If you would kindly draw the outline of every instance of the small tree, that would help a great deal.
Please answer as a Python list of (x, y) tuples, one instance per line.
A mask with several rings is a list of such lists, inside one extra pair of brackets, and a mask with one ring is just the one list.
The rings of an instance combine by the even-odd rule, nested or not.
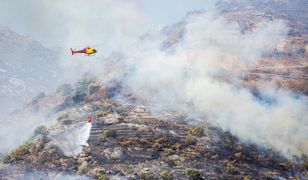
[(33, 137), (35, 137), (39, 135), (46, 136), (50, 133), (49, 132), (46, 126), (42, 125), (40, 126), (38, 126), (34, 131)]

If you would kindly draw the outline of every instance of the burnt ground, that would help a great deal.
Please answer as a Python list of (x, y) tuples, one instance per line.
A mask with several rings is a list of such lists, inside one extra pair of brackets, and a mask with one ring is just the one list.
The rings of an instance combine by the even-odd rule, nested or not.
[[(57, 93), (36, 99), (28, 107), (35, 107), (34, 110), (39, 110), (46, 99), (62, 96), (63, 102), (52, 107), (52, 111), (56, 111), (59, 115), (56, 125), (50, 127), (45, 131), (40, 132), (37, 137), (24, 144), (3, 158), (3, 162), (9, 165), (30, 169), (34, 172), (39, 171), (47, 171), (83, 175), (93, 178), (102, 179), (117, 177), (132, 179), (267, 179), (296, 178), (303, 179), (307, 178), (307, 157), (294, 157), (289, 160), (277, 152), (270, 149), (265, 149), (252, 144), (244, 144), (229, 133), (221, 130), (205, 120), (197, 121), (189, 120), (182, 114), (177, 112), (163, 111), (159, 114), (151, 112), (151, 109), (142, 103), (137, 102), (135, 98), (128, 97), (125, 102), (116, 100), (111, 92), (117, 87), (109, 87), (92, 82), (87, 84), (86, 94), (82, 95), (82, 91), (75, 91), (81, 86), (70, 87), (71, 92), (66, 92), (67, 88), (59, 89)], [(87, 116), (94, 117), (88, 141), (89, 146), (84, 146), (81, 154), (73, 156), (65, 156), (58, 147), (50, 144), (51, 139), (48, 132), (64, 129), (68, 126), (79, 123), (84, 123)], [(1, 173), (0, 177), (4, 179), (11, 177), (8, 173)], [(6, 172), (6, 167), (0, 167), (0, 172)], [(19, 172), (18, 177), (25, 177), (21, 171), (15, 171)]]

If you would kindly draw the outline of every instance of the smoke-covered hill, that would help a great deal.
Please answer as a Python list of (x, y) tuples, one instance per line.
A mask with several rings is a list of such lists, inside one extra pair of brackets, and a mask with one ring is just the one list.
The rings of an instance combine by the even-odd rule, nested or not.
[[(49, 111), (58, 113), (57, 122), (51, 127), (41, 126), (34, 131), (34, 137), (7, 155), (3, 157), (3, 161), (11, 166), (4, 165), (0, 166), (0, 177), (39, 177), (44, 173), (52, 179), (54, 174), (62, 174), (59, 177), (79, 174), (84, 176), (77, 178), (117, 179), (239, 179), (248, 178), (259, 179), (268, 178), (276, 179), (296, 177), (303, 178), (307, 177), (304, 162), (308, 161), (305, 157), (288, 159), (282, 156), (279, 152), (259, 147), (255, 144), (244, 144), (231, 134), (222, 130), (209, 121), (201, 117), (193, 119), (182, 113), (168, 110), (155, 111), (146, 103), (127, 92), (123, 92), (123, 87), (118, 83), (109, 83), (105, 84), (86, 74), (83, 79), (73, 85), (64, 85), (55, 93), (38, 98), (29, 104), (27, 108), (46, 109), (46, 104), (50, 104)], [(87, 117), (93, 117), (92, 125), (86, 121)], [(58, 103), (50, 103), (48, 99), (58, 99)]]
[(1, 97), (0, 108), (2, 114), (7, 114), (14, 110), (17, 107), (30, 100), (34, 96), (40, 92), (47, 92), (53, 89), (61, 77), (58, 76), (59, 68), (59, 51), (57, 50), (49, 49), (43, 46), (38, 42), (33, 40), (29, 37), (22, 36), (14, 32), (7, 27), (3, 26), (0, 26), (0, 99)]
[[(23, 177), (46, 173), (70, 175), (84, 175), (90, 178), (104, 179), (108, 178), (137, 179), (268, 179), (307, 178), (307, 131), (308, 107), (307, 100), (308, 76), (306, 20), (304, 14), (305, 2), (301, 1), (232, 1), (217, 2), (217, 10), (191, 12), (180, 22), (146, 34), (128, 48), (103, 58), (97, 56), (89, 61), (74, 61), (69, 71), (79, 75), (87, 68), (91, 73), (86, 74), (74, 84), (64, 84), (52, 93), (41, 93), (25, 106), (23, 110), (12, 115), (8, 125), (0, 125), (0, 135), (10, 138), (0, 138), (0, 145), (5, 143), (2, 159), (6, 165), (0, 166), (0, 178), (13, 177)], [(28, 45), (42, 51), (42, 57), (50, 52), (38, 45)], [(15, 149), (11, 149), (27, 139), (26, 143)], [(1, 72), (13, 65), (5, 64)], [(86, 121), (88, 117), (93, 118), (92, 125)], [(15, 71), (22, 73), (22, 67)], [(23, 124), (22, 129), (15, 124)]]
[(292, 0), (294, 1), (288, 0), (265, 0), (261, 1), (255, 0), (242, 0), (238, 1), (230, 0), (217, 1), (216, 5), (219, 9), (225, 13), (232, 13), (230, 12), (239, 13), (244, 13), (242, 12), (253, 14), (256, 16), (262, 16), (266, 17), (270, 19), (277, 18), (282, 18), (287, 20), (291, 28), (295, 28), (297, 30), (292, 32), (294, 33), (307, 34), (308, 32), (307, 23), (308, 25), (307, 13), (307, 9), (308, 5), (307, 1), (303, 0)]
[(279, 19), (286, 23), (288, 30), (287, 34), (284, 39), (276, 46), (274, 50), (264, 53), (255, 66), (255, 67), (249, 69), (249, 72), (244, 75), (244, 83), (248, 86), (255, 88), (255, 84), (265, 84), (269, 82), (273, 83), (276, 86), (294, 92), (302, 93), (308, 95), (308, 88), (307, 84), (308, 76), (307, 72), (308, 44), (308, 33), (307, 11), (308, 3), (304, 0), (286, 1), (282, 0), (272, 1), (248, 1), (244, 0), (238, 1), (226, 0), (224, 1), (218, 1), (216, 6), (228, 21), (237, 23), (243, 33), (248, 33), (252, 30), (257, 28), (257, 24), (265, 21), (270, 22)]

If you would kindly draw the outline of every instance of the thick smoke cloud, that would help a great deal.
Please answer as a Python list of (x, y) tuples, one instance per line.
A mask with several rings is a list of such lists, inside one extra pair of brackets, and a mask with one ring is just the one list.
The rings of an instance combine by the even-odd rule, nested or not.
[(258, 98), (248, 89), (241, 85), (241, 70), (255, 64), (257, 59), (266, 51), (273, 49), (285, 37), (288, 27), (280, 20), (259, 23), (253, 32), (241, 33), (237, 24), (229, 23), (216, 13), (204, 13), (206, 14), (190, 16), (186, 21), (184, 40), (176, 46), (174, 52), (162, 51), (160, 47), (164, 38), (142, 42), (139, 47), (131, 52), (127, 62), (131, 71), (126, 81), (129, 88), (136, 94), (148, 98), (164, 107), (184, 111), (191, 115), (195, 113), (201, 114), (208, 119), (224, 129), (229, 131), (245, 142), (250, 142), (275, 149), (287, 155), (295, 155), (308, 154), (308, 150), (307, 98), (287, 92), (270, 85), (259, 87), (261, 94)]
[[(38, 39), (61, 41), (64, 47), (78, 46), (98, 44), (103, 44), (96, 57), (72, 57), (67, 50), (63, 51), (61, 66), (65, 70), (61, 78), (71, 80), (77, 80), (83, 72), (89, 71), (99, 74), (104, 74), (109, 71), (107, 53), (116, 50), (121, 50), (125, 59), (116, 63), (127, 65), (113, 76), (126, 76), (125, 83), (132, 92), (162, 106), (186, 112), (190, 115), (201, 114), (209, 120), (239, 137), (242, 141), (255, 143), (273, 148), (287, 155), (308, 153), (307, 98), (284, 91), (270, 85), (259, 87), (262, 92), (258, 98), (248, 89), (241, 85), (241, 70), (253, 65), (262, 54), (276, 46), (285, 36), (289, 28), (281, 21), (260, 22), (254, 31), (242, 34), (237, 24), (229, 23), (217, 13), (207, 13), (200, 15), (193, 15), (186, 19), (184, 39), (176, 46), (173, 52), (161, 50), (161, 44), (165, 37), (159, 35), (137, 42), (132, 46), (138, 36), (145, 32), (146, 20), (142, 14), (136, 10), (137, 6), (133, 1), (114, 1), (110, 0), (96, 1), (81, 1), (56, 0), (51, 4), (46, 1), (32, 0), (34, 1), (15, 1), (16, 6), (10, 3), (3, 3), (4, 11), (17, 11), (21, 13), (19, 18), (6, 18), (22, 26), (26, 23), (25, 27), (37, 31)], [(34, 7), (31, 11), (27, 10), (24, 5), (29, 3)], [(54, 31), (54, 26), (58, 26), (58, 30)]]
[(129, 0), (88, 0), (90, 1), (78, 0), (73, 1), (67, 0), (56, 0), (52, 1), (40, 0), (4, 0), (0, 7), (1, 13), (0, 24), (9, 25), (14, 29), (25, 34), (31, 35), (35, 39), (48, 46), (53, 45), (53, 46), (66, 47), (66, 45), (74, 46), (79, 45), (79, 46), (101, 44), (105, 50), (109, 51), (127, 46), (127, 43), (134, 41), (136, 37), (140, 36), (146, 29), (147, 20), (135, 1)]

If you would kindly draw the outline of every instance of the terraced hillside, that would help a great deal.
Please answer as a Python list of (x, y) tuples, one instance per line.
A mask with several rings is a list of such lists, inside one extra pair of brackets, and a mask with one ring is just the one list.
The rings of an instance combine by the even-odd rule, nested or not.
[(278, 87), (283, 88), (298, 93), (302, 93), (307, 95), (308, 83), (307, 84), (308, 78), (307, 70), (308, 64), (307, 60), (308, 56), (308, 30), (307, 13), (308, 3), (304, 0), (279, 0), (275, 1), (267, 0), (263, 1), (251, 0), (243, 0), (239, 1), (229, 0), (221, 0), (216, 3), (216, 7), (220, 10), (226, 19), (231, 22), (236, 22), (243, 32), (248, 32), (254, 29), (259, 22), (269, 22), (275, 20), (281, 20), (285, 22), (289, 29), (286, 39), (278, 45), (275, 50), (264, 54), (262, 58), (258, 60), (255, 66), (242, 71), (244, 77), (244, 84), (252, 87), (258, 84), (268, 83), (269, 82), (274, 84)]
[[(294, 158), (289, 160), (283, 157), (277, 152), (267, 149), (263, 149), (252, 144), (248, 145), (241, 143), (229, 133), (225, 132), (209, 123), (198, 124), (198, 119), (188, 119), (182, 114), (175, 112), (163, 111), (159, 114), (152, 113), (149, 107), (127, 95), (124, 101), (109, 95), (117, 87), (110, 87), (91, 82), (86, 89), (90, 89), (96, 84), (96, 90), (91, 91), (85, 90), (82, 102), (66, 103), (76, 96), (74, 87), (72, 91), (63, 102), (67, 106), (59, 105), (63, 108), (59, 112), (58, 123), (44, 131), (40, 131), (35, 139), (20, 147), (4, 158), (4, 162), (16, 167), (27, 168), (34, 172), (46, 171), (84, 175), (91, 178), (112, 178), (119, 177), (131, 179), (245, 179), (282, 178), (299, 177), (303, 178), (307, 177), (307, 171), (303, 163), (306, 159)], [(88, 146), (84, 146), (80, 155), (66, 156), (60, 148), (52, 144), (52, 135), (63, 130), (69, 132), (72, 127), (80, 127), (88, 123), (84, 120), (89, 116), (94, 117), (88, 141)], [(23, 176), (22, 171), (17, 171), (16, 176)], [(5, 178), (8, 173), (3, 173), (0, 177)], [(44, 98), (36, 100), (42, 104)], [(1, 171), (6, 172), (6, 168), (2, 167)], [(51, 93), (51, 97), (56, 95)], [(70, 141), (74, 141), (73, 137)]]
[[(32, 124), (43, 124), (45, 120), (49, 120), (48, 126), (37, 126), (29, 140), (17, 148), (7, 153), (0, 154), (0, 179), (24, 179), (28, 177), (49, 174), (74, 175), (74, 179), (194, 179), (308, 179), (308, 167), (306, 134), (306, 116), (308, 87), (307, 36), (306, 0), (279, 0), (271, 1), (225, 0), (216, 3), (223, 16), (229, 21), (239, 25), (240, 34), (251, 33), (259, 22), (270, 22), (276, 20), (283, 20), (289, 28), (285, 39), (272, 49), (267, 50), (257, 57), (255, 63), (244, 66), (225, 65), (221, 74), (201, 73), (201, 76), (192, 76), (191, 81), (186, 81), (198, 68), (190, 70), (184, 66), (171, 72), (176, 63), (165, 66), (165, 57), (161, 64), (152, 52), (138, 59), (116, 53), (105, 59), (107, 71), (101, 81), (87, 73), (76, 84), (64, 84), (58, 88), (56, 92), (48, 94), (41, 93), (25, 106), (22, 110), (11, 115), (9, 121), (18, 124), (27, 123), (23, 111), (34, 116), (45, 114)], [(176, 24), (168, 26), (159, 31), (157, 36), (162, 37), (159, 53), (172, 55), (185, 39), (185, 27), (190, 15), (199, 15), (205, 11), (197, 11), (188, 14), (186, 18)], [(178, 80), (178, 74), (184, 77), (183, 85), (171, 85)], [(273, 92), (262, 94), (263, 87), (268, 85)], [(160, 103), (170, 96), (171, 108), (165, 109), (170, 102)], [(151, 35), (146, 35), (140, 39), (153, 41)], [(130, 62), (139, 62), (150, 66), (142, 66), (138, 63), (124, 64)], [(0, 75), (9, 72), (0, 68)], [(300, 151), (291, 152), (293, 147), (298, 147)], [(23, 121), (12, 120), (19, 115)], [(147, 82), (142, 86), (138, 86), (141, 80)], [(89, 117), (94, 119), (90, 125), (87, 121)], [(148, 70), (155, 69), (148, 77)], [(134, 74), (136, 70), (142, 70), (140, 74)], [(152, 83), (156, 85), (146, 90)], [(182, 96), (177, 102), (172, 100)], [(177, 56), (171, 59), (177, 62)], [(132, 81), (132, 75), (138, 80)], [(206, 81), (197, 81), (200, 77)], [(198, 86), (204, 82), (207, 86)], [(168, 75), (175, 73), (174, 78)], [(200, 70), (207, 67), (200, 66)], [(279, 146), (270, 146), (272, 143)], [(159, 78), (161, 74), (167, 75)], [(237, 138), (232, 133), (237, 134)]]

